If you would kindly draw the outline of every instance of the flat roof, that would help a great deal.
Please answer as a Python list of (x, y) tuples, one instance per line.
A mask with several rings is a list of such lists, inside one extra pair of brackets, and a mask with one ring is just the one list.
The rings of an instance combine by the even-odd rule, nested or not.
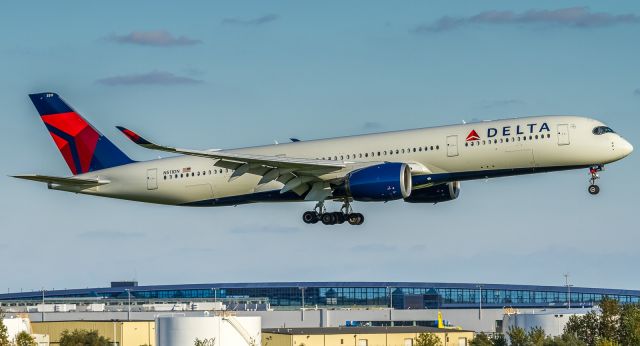
[(440, 328), (420, 326), (373, 326), (369, 327), (325, 327), (303, 328), (269, 328), (261, 330), (264, 333), (294, 335), (328, 335), (351, 334), (381, 334), (404, 333), (443, 333), (466, 332), (474, 332), (469, 330), (451, 329)]

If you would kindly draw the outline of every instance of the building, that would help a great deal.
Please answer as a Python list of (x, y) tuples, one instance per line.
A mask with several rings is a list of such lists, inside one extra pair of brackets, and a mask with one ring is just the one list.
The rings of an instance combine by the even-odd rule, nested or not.
[(430, 327), (422, 327), (412, 326), (410, 327), (355, 327), (309, 328), (267, 329), (263, 330), (262, 341), (262, 346), (325, 346), (342, 345), (365, 346), (413, 346), (419, 334), (424, 333), (430, 333), (436, 335), (441, 341), (443, 346), (467, 346), (474, 336), (474, 332), (465, 330), (449, 329), (441, 329)]
[(61, 336), (63, 331), (84, 330), (97, 331), (99, 335), (107, 338), (115, 344), (121, 346), (134, 346), (147, 345), (151, 346), (155, 345), (155, 321), (57, 321), (53, 322), (30, 322), (33, 333), (49, 335), (49, 339), (50, 345), (59, 345)]
[(136, 283), (118, 282), (109, 287), (23, 292), (0, 294), (0, 306), (9, 313), (28, 313), (31, 321), (80, 320), (154, 320), (158, 311), (179, 311), (187, 316), (201, 316), (204, 310), (236, 310), (238, 316), (261, 316), (263, 328), (341, 327), (352, 321), (359, 325), (380, 326), (434, 326), (439, 310), (450, 324), (477, 331), (502, 332), (505, 309), (541, 313), (550, 313), (568, 308), (591, 308), (605, 296), (627, 303), (640, 303), (640, 291), (602, 288), (572, 287), (554, 286), (457, 283), (402, 282), (293, 282), (271, 283), (224, 283), (140, 286)]
[[(108, 300), (141, 299), (149, 300), (238, 299), (250, 299), (266, 302), (273, 308), (308, 307), (388, 307), (392, 305), (395, 309), (414, 308), (414, 307), (447, 309), (452, 308), (477, 308), (482, 294), (482, 306), (489, 308), (501, 308), (507, 306), (518, 308), (543, 308), (562, 307), (569, 304), (569, 295), (566, 286), (547, 286), (492, 284), (409, 282), (292, 282), (270, 283), (224, 283), (140, 286), (136, 284), (127, 285), (122, 282), (114, 282), (111, 287), (36, 291), (0, 294), (0, 302), (8, 302), (14, 300), (30, 300), (37, 301), (67, 298), (104, 299)], [(575, 307), (589, 307), (595, 305), (605, 296), (616, 299), (623, 303), (640, 303), (640, 291), (616, 289), (576, 287), (571, 287), (570, 304)]]

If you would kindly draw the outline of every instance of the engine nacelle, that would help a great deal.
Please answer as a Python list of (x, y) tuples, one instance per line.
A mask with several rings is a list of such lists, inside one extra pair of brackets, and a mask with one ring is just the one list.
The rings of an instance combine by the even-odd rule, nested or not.
[(350, 197), (357, 201), (387, 201), (410, 197), (412, 186), (411, 171), (410, 167), (404, 163), (391, 163), (385, 163), (367, 167), (351, 172), (346, 177), (345, 182), (334, 190), (334, 196), (341, 196)]
[(417, 203), (435, 203), (448, 201), (456, 199), (459, 195), (460, 191), (460, 181), (437, 185), (421, 189), (414, 190), (409, 197), (404, 198), (404, 202)]

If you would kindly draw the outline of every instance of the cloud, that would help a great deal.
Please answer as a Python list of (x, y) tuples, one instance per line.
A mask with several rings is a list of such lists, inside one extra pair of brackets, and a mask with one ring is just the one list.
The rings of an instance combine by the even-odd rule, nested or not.
[(504, 107), (511, 106), (524, 105), (525, 103), (524, 101), (517, 99), (506, 99), (502, 100), (495, 100), (489, 101), (482, 106), (483, 109), (488, 109)]
[(356, 252), (387, 252), (396, 251), (397, 248), (395, 246), (384, 244), (378, 243), (375, 243), (371, 244), (358, 245), (351, 247), (351, 251)]
[(251, 19), (237, 18), (239, 17), (226, 18), (222, 20), (222, 24), (232, 25), (247, 26), (258, 26), (270, 23), (277, 20), (279, 16), (275, 14), (269, 14)]
[(154, 71), (147, 73), (122, 75), (98, 79), (96, 83), (108, 86), (119, 86), (126, 85), (124, 86), (137, 85), (190, 85), (203, 83), (203, 81), (201, 80), (188, 77), (178, 76), (170, 72), (158, 71)]
[(639, 96), (640, 96), (640, 88), (634, 90), (634, 95)]
[(295, 227), (289, 227), (285, 226), (281, 227), (271, 226), (240, 226), (242, 227), (237, 227), (230, 230), (231, 233), (238, 234), (266, 234), (264, 233), (273, 234), (287, 234), (296, 233), (300, 232), (300, 229)]
[(105, 38), (105, 40), (117, 43), (162, 47), (195, 45), (202, 43), (202, 41), (185, 37), (186, 36), (175, 37), (167, 31), (134, 31), (125, 35), (117, 35), (113, 34)]
[(108, 239), (124, 239), (141, 238), (145, 237), (145, 234), (138, 232), (131, 232), (117, 231), (104, 230), (100, 231), (85, 232), (78, 234), (78, 238), (85, 239), (99, 239), (103, 240)]
[(541, 10), (533, 9), (518, 13), (511, 11), (499, 11), (495, 10), (482, 12), (472, 16), (464, 17), (458, 17), (444, 16), (432, 23), (420, 25), (412, 31), (416, 33), (434, 33), (452, 30), (464, 26), (477, 24), (498, 25), (507, 25), (511, 24), (522, 25), (541, 25), (561, 27), (584, 28), (589, 28), (609, 26), (628, 23), (640, 23), (640, 17), (634, 14), (623, 14), (617, 15), (604, 12), (593, 12), (587, 7), (572, 7), (553, 10)]
[(382, 128), (382, 124), (381, 123), (368, 121), (363, 124), (363, 129), (368, 130), (373, 130)]

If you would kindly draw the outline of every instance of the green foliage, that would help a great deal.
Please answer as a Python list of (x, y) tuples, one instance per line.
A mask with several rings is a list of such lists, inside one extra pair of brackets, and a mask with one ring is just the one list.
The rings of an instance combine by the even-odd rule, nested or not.
[(37, 346), (37, 342), (36, 344), (35, 339), (28, 333), (24, 331), (23, 331), (19, 333), (18, 333), (15, 339), (15, 345), (18, 346)]
[(622, 307), (619, 320), (618, 338), (621, 345), (640, 345), (640, 305), (634, 304), (627, 304)]
[(75, 329), (72, 333), (68, 330), (63, 330), (60, 340), (60, 346), (110, 346), (111, 342), (106, 338), (99, 335), (97, 331), (79, 330)]
[(618, 346), (618, 343), (609, 339), (604, 339), (604, 338), (602, 339), (598, 339), (598, 340), (595, 345), (598, 346)]
[(470, 342), (470, 346), (493, 346), (493, 342), (492, 341), (487, 335), (483, 333), (480, 333), (475, 335), (474, 339)]
[(495, 335), (492, 340), (493, 344), (493, 346), (508, 346), (508, 343), (506, 338), (503, 333), (502, 335), (501, 333)]
[(640, 305), (636, 304), (628, 304), (622, 305), (616, 300), (605, 298), (600, 302), (600, 313), (590, 312), (583, 316), (571, 316), (564, 330), (563, 339), (572, 336), (589, 346), (640, 345)]
[(621, 309), (620, 305), (618, 301), (607, 297), (604, 297), (600, 303), (599, 306), (601, 310), (598, 321), (598, 338), (609, 340), (617, 340), (618, 334), (618, 319), (620, 315)]
[(535, 346), (544, 346), (544, 343), (547, 338), (545, 332), (543, 331), (545, 330), (540, 327), (536, 327), (532, 329), (528, 332), (528, 334), (529, 344)]
[(566, 334), (562, 336), (557, 336), (554, 338), (549, 337), (545, 338), (543, 345), (546, 346), (587, 346), (586, 344), (573, 335)]
[(600, 325), (598, 313), (592, 311), (583, 316), (574, 315), (570, 317), (568, 323), (565, 325), (564, 334), (574, 335), (578, 339), (590, 346), (594, 346), (599, 336), (599, 327)]
[(196, 338), (195, 343), (194, 341), (194, 346), (215, 346), (216, 342), (216, 338), (211, 338), (207, 339), (207, 338), (202, 339)]
[(431, 333), (420, 333), (416, 339), (416, 341), (415, 346), (442, 346), (442, 343), (439, 337)]
[(4, 325), (3, 320), (5, 316), (5, 315), (2, 309), (0, 309), (0, 346), (10, 346), (10, 344), (8, 334), (8, 330), (6, 326)]
[(529, 336), (523, 328), (517, 327), (511, 327), (507, 332), (508, 338), (509, 336), (510, 344), (512, 346), (528, 346), (530, 345), (530, 341)]

